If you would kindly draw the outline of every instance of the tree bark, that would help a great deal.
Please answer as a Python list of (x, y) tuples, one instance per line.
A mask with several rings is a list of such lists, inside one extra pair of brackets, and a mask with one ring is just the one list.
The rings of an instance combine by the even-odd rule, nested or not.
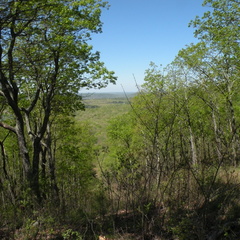
[(227, 100), (229, 115), (230, 115), (229, 120), (229, 124), (231, 136), (232, 154), (232, 162), (233, 166), (237, 166), (239, 162), (239, 156), (238, 158), (239, 152), (239, 137), (237, 133), (237, 127), (234, 110), (232, 101), (228, 96)]
[(31, 167), (29, 154), (28, 150), (24, 133), (24, 125), (22, 120), (18, 118), (16, 121), (16, 134), (18, 139), (18, 143), (21, 159), (22, 157), (22, 162), (24, 178), (26, 179), (29, 184), (31, 184), (32, 175), (31, 171)]
[(38, 201), (41, 202), (41, 193), (39, 183), (39, 166), (40, 154), (42, 150), (40, 140), (41, 139), (37, 137), (34, 139), (33, 146), (34, 150), (33, 154), (32, 171), (32, 178), (31, 187), (34, 192), (34, 193), (36, 196)]

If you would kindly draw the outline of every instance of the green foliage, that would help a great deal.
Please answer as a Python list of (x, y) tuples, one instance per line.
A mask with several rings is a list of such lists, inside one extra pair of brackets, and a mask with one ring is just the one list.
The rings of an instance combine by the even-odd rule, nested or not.
[(80, 232), (74, 231), (71, 229), (69, 229), (65, 231), (62, 235), (64, 240), (81, 240), (83, 239), (79, 233)]
[(193, 228), (195, 228), (198, 226), (194, 226), (193, 219), (189, 218), (191, 217), (185, 217), (187, 218), (183, 218), (176, 226), (171, 229), (174, 235), (177, 236), (179, 240), (189, 240), (194, 239), (192, 240), (198, 239), (198, 237), (197, 235), (192, 233), (194, 230), (197, 231)]
[(48, 181), (40, 178), (41, 160), (43, 170), (42, 178), (46, 178), (46, 163), (49, 163), (50, 173), (52, 180), (54, 176), (55, 163), (51, 158), (53, 152), (51, 138), (51, 128), (58, 115), (63, 114), (67, 115), (72, 114), (76, 111), (84, 108), (81, 97), (79, 97), (79, 90), (84, 87), (91, 88), (103, 88), (109, 83), (115, 83), (116, 79), (113, 72), (108, 70), (100, 60), (100, 52), (93, 52), (93, 47), (88, 44), (91, 34), (101, 32), (101, 9), (107, 7), (107, 2), (93, 0), (65, 1), (55, 2), (43, 0), (39, 1), (2, 1), (1, 6), (1, 22), (0, 26), (1, 38), (1, 63), (0, 93), (2, 101), (0, 126), (16, 134), (16, 139), (19, 146), (20, 163), (22, 164), (24, 181), (29, 185), (40, 203), (44, 194), (40, 181), (44, 181), (46, 190)]
[[(88, 196), (87, 192), (90, 191), (91, 186), (96, 182), (95, 177), (95, 173), (93, 169), (94, 155), (94, 145), (96, 140), (92, 133), (90, 128), (88, 124), (77, 123), (71, 122), (72, 120), (65, 117), (61, 118), (63, 119), (59, 119), (58, 125), (56, 127), (56, 134), (55, 138), (57, 142), (57, 152), (56, 157), (58, 165), (57, 172), (56, 171), (58, 183), (61, 187), (66, 189), (63, 194), (66, 195), (66, 201), (72, 201), (77, 198), (79, 198), (77, 202), (73, 205), (80, 206), (82, 201)], [(71, 193), (75, 192), (75, 194)]]
[(88, 97), (83, 97), (83, 101), (85, 105), (85, 111), (78, 111), (76, 114), (76, 119), (77, 121), (88, 122), (91, 126), (95, 135), (97, 138), (98, 144), (100, 149), (103, 148), (101, 147), (106, 148), (107, 136), (107, 129), (109, 120), (117, 116), (125, 113), (129, 111), (130, 107), (129, 103), (126, 98), (112, 96), (107, 96), (107, 98), (105, 98), (101, 99), (101, 97), (96, 99), (93, 97), (93, 99), (92, 100), (90, 95), (88, 100)]
[[(36, 238), (40, 231), (57, 222), (63, 221), (79, 227), (68, 226), (66, 231), (61, 234), (64, 239), (79, 239), (105, 231), (112, 234), (116, 232), (134, 232), (144, 239), (157, 236), (181, 239), (235, 239), (239, 234), (239, 168), (239, 110), (239, 73), (238, 69), (239, 49), (239, 7), (236, 1), (207, 0), (203, 3), (212, 7), (212, 11), (206, 12), (202, 18), (198, 17), (189, 24), (196, 29), (195, 34), (200, 43), (190, 45), (180, 51), (174, 62), (164, 69), (152, 63), (145, 73), (145, 81), (139, 94), (128, 102), (124, 99), (104, 99), (86, 100), (77, 94), (80, 87), (103, 87), (109, 82), (115, 82), (114, 74), (108, 71), (99, 60), (99, 52), (93, 53), (91, 48), (87, 43), (91, 33), (100, 32), (102, 24), (99, 19), (102, 7), (106, 7), (106, 3), (94, 0), (49, 2), (43, 0), (22, 5), (18, 2), (4, 1), (5, 6), (11, 6), (10, 11), (5, 7), (3, 13), (12, 19), (17, 44), (12, 50), (14, 56), (12, 69), (22, 66), (9, 86), (21, 86), (18, 97), (19, 111), (24, 117), (27, 150), (32, 157), (36, 151), (33, 140), (40, 139), (41, 145), (38, 162), (39, 182), (45, 209), (31, 196), (31, 188), (21, 189), (20, 185), (14, 183), (22, 181), (21, 164), (18, 154), (18, 148), (12, 127), (17, 123), (17, 118), (11, 117), (17, 112), (13, 106), (8, 107), (6, 99), (0, 98), (1, 121), (8, 125), (0, 134), (1, 151), (0, 178), (1, 203), (3, 212), (0, 224), (3, 225), (15, 218), (17, 219), (11, 226), (20, 226), (26, 238)], [(8, 41), (12, 38), (8, 31), (11, 23), (3, 21), (1, 26), (3, 30), (3, 46), (11, 49)], [(17, 18), (13, 21), (15, 15), (31, 20), (26, 26)], [(42, 210), (37, 212), (30, 210), (37, 207)], [(27, 42), (31, 46), (27, 49), (23, 48)], [(7, 91), (3, 83), (0, 91)], [(10, 80), (11, 71), (5, 74)], [(2, 64), (6, 65), (7, 59), (3, 58)], [(51, 114), (47, 115), (46, 107), (49, 108)]]
[(21, 234), (23, 235), (23, 239), (25, 240), (36, 239), (37, 236), (39, 231), (39, 223), (33, 220), (29, 219), (28, 218), (25, 222), (24, 226), (23, 226)]
[[(130, 146), (132, 139), (132, 134), (133, 136), (132, 130), (133, 126), (132, 123), (132, 119), (129, 113), (124, 115), (122, 115), (111, 120), (109, 124), (110, 126), (108, 130), (108, 134), (111, 140), (119, 140), (120, 145), (122, 142), (124, 145), (123, 147), (127, 148)], [(118, 147), (120, 147), (119, 144)]]

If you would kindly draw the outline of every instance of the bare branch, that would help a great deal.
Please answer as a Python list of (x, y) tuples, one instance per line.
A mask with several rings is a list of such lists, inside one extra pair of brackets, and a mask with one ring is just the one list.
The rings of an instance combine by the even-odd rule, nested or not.
[(40, 92), (40, 85), (37, 90), (34, 98), (31, 104), (27, 110), (26, 108), (27, 113), (29, 114), (34, 108), (39, 98)]
[(2, 122), (0, 122), (0, 127), (10, 130), (12, 132), (16, 133), (16, 129), (13, 127), (9, 125)]

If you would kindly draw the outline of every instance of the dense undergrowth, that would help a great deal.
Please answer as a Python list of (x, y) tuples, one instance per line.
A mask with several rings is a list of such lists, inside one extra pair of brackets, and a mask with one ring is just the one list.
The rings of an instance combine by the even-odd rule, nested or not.
[[(5, 203), (1, 213), (1, 229), (0, 233), (1, 239), (97, 239), (101, 236), (106, 236), (107, 239), (160, 239), (164, 240), (175, 239), (184, 240), (197, 239), (239, 239), (240, 219), (240, 203), (239, 198), (240, 190), (239, 186), (240, 178), (239, 168), (206, 163), (194, 166), (180, 162), (174, 167), (168, 170), (168, 174), (161, 172), (161, 179), (156, 179), (156, 168), (146, 168), (146, 162), (129, 162), (125, 155), (116, 155), (116, 149), (122, 151), (120, 142), (116, 144), (112, 142), (112, 146), (108, 150), (99, 148), (99, 143), (93, 138), (93, 151), (96, 155), (95, 160), (88, 168), (89, 174), (85, 177), (88, 188), (79, 185), (84, 179), (76, 180), (74, 169), (69, 169), (71, 178), (65, 179), (62, 172), (60, 177), (66, 181), (66, 185), (62, 185), (63, 192), (59, 192), (60, 198), (54, 201), (44, 200), (41, 204), (34, 202), (28, 194), (16, 202), (9, 204)], [(121, 114), (116, 118), (117, 112), (130, 112), (132, 107), (123, 105), (105, 103), (112, 110), (108, 112), (116, 111), (116, 115), (109, 114), (108, 119), (112, 119), (107, 126), (99, 128), (103, 135), (107, 130), (112, 137), (112, 126), (116, 130), (116, 119), (121, 118)], [(102, 110), (99, 104), (98, 112), (94, 111), (101, 126), (101, 121), (106, 121), (106, 115), (100, 120)], [(126, 143), (126, 139), (122, 139), (123, 134), (129, 137), (122, 127), (127, 127), (126, 123), (120, 126), (120, 140)], [(87, 112), (79, 112), (77, 118), (79, 123), (91, 113)], [(115, 161), (111, 163), (110, 159), (114, 157)], [(135, 152), (129, 156), (135, 156)], [(82, 170), (82, 164), (78, 165)], [(94, 165), (94, 171), (90, 170)], [(108, 143), (104, 142), (103, 147)], [(98, 99), (94, 104), (98, 104)], [(126, 110), (116, 110), (122, 108)], [(80, 170), (76, 167), (76, 172)]]

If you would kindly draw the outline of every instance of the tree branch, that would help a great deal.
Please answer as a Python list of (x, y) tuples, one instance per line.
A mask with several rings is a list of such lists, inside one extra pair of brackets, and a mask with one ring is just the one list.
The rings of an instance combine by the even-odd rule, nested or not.
[(13, 127), (9, 125), (2, 122), (0, 122), (0, 127), (10, 130), (10, 131), (15, 133), (16, 135), (16, 129)]
[(34, 108), (39, 98), (40, 92), (40, 85), (37, 90), (34, 98), (31, 104), (28, 108), (27, 110), (26, 108), (27, 113), (29, 114)]

